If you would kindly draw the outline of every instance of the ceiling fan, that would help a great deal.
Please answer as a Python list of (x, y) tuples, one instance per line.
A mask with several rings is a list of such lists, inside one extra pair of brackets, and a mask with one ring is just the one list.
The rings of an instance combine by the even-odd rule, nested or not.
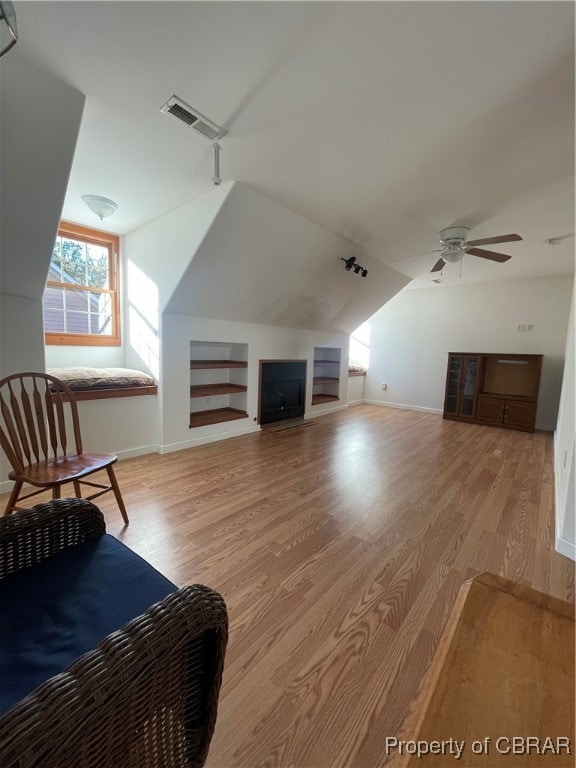
[(501, 263), (509, 260), (511, 256), (477, 247), (477, 246), (510, 242), (523, 240), (518, 234), (511, 234), (485, 238), (470, 241), (466, 239), (469, 231), (469, 227), (451, 227), (441, 231), (439, 236), (441, 245), (444, 246), (439, 259), (430, 272), (437, 272), (442, 270), (446, 263), (455, 263), (461, 260), (465, 254), (469, 254)]

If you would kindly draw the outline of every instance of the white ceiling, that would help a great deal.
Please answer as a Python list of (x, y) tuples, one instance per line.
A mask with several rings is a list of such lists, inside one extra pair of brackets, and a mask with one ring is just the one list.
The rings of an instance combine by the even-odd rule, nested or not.
[(30, 58), (88, 96), (63, 217), (92, 226), (100, 223), (79, 199), (85, 193), (101, 195), (117, 200), (120, 210), (105, 225), (122, 235), (212, 189), (213, 162), (211, 144), (158, 110), (174, 93), (230, 132), (222, 141), (221, 176), (242, 181), (296, 212), (366, 248), (371, 255), (415, 279), (411, 287), (432, 287), (430, 270), (438, 254), (417, 255), (437, 247), (438, 230), (455, 224), (470, 226), (472, 238), (518, 232), (524, 241), (494, 247), (514, 257), (503, 265), (466, 255), (462, 265), (448, 265), (441, 278), (449, 285), (566, 273), (574, 271), (574, 238), (550, 247), (544, 240), (574, 233), (574, 4), (567, 2), (122, 2), (19, 2), (17, 8), (20, 41), (9, 55)]

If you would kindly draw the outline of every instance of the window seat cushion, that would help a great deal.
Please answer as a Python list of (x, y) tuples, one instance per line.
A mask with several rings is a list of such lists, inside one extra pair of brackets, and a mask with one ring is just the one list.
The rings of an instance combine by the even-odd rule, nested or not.
[(112, 367), (114, 368), (102, 368), (80, 367), (66, 367), (48, 368), (47, 373), (63, 381), (75, 394), (76, 400), (91, 400), (157, 394), (157, 386), (152, 376), (135, 369)]
[(124, 387), (149, 386), (156, 385), (153, 377), (139, 370), (115, 367), (103, 368), (81, 367), (66, 367), (48, 368), (47, 373), (61, 380), (74, 391)]
[(38, 564), (17, 572), (0, 581), (0, 710), (3, 712), (51, 677), (61, 672), (78, 657), (91, 650), (107, 636), (178, 588), (144, 560), (112, 536), (106, 534), (68, 548)]

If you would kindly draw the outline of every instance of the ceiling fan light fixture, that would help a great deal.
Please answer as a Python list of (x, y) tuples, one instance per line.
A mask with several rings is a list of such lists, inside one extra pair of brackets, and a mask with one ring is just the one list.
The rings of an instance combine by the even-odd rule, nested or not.
[(82, 199), (92, 212), (96, 214), (102, 220), (114, 214), (118, 208), (118, 204), (107, 198), (94, 195), (83, 195)]
[(441, 257), (445, 262), (450, 263), (457, 263), (462, 259), (465, 252), (458, 246), (450, 245), (446, 250), (442, 252)]

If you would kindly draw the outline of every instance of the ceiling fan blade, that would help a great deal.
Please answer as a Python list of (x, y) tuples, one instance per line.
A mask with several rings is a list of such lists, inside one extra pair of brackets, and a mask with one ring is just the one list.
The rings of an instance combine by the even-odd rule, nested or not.
[(494, 244), (509, 242), (518, 241), (522, 240), (522, 237), (517, 234), (509, 234), (505, 235), (480, 239), (475, 240), (467, 241), (466, 246), (472, 246)]
[(442, 270), (446, 263), (441, 257), (436, 263), (432, 269), (431, 272), (437, 272)]
[(486, 250), (478, 248), (466, 248), (466, 253), (501, 263), (508, 261), (512, 257), (508, 255)]

